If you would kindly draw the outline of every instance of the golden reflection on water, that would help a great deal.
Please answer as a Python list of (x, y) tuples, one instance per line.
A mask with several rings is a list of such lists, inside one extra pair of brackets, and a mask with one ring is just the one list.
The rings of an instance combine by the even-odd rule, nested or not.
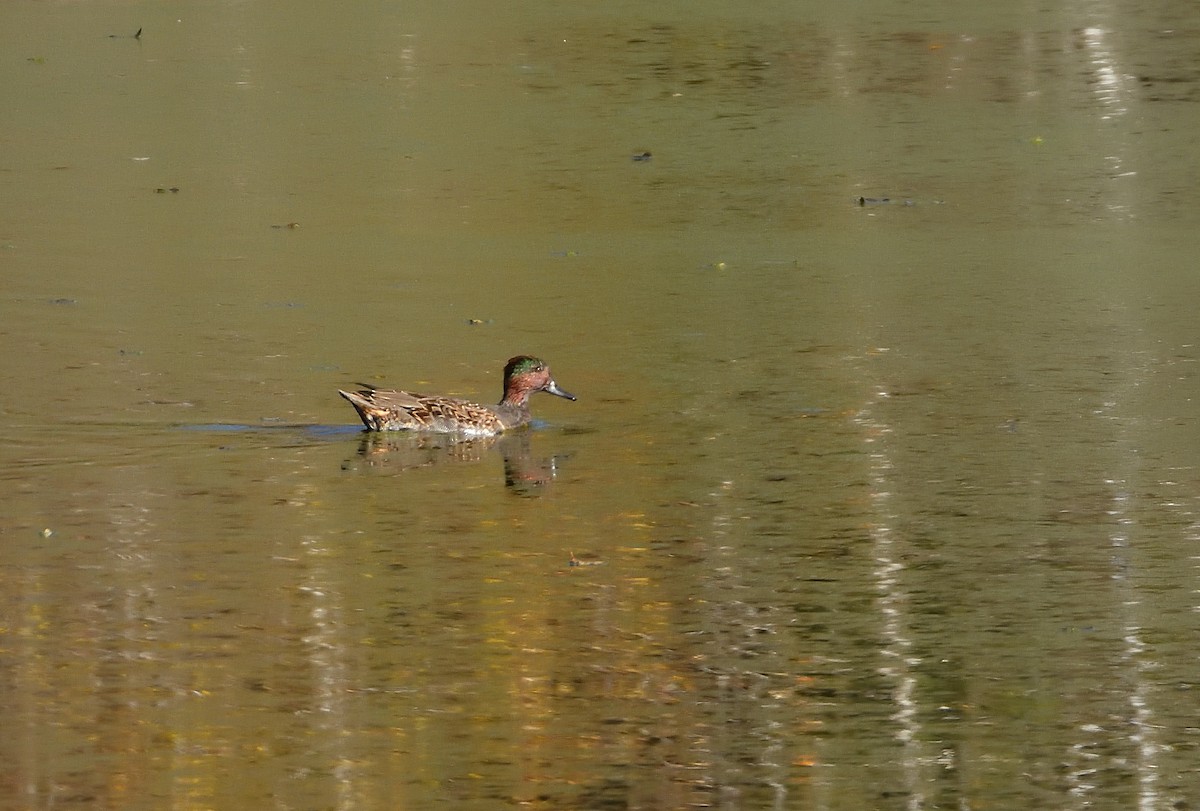
[[(5, 399), (0, 420), (0, 646), (1, 806), (230, 807), (834, 808), (1178, 806), (1191, 800), (1197, 519), (1194, 235), (1190, 56), (1198, 26), (1180, 9), (957, 9), (926, 13), (884, 4), (873, 14), (787, 6), (639, 8), (369, 9), (184, 4), (144, 22), (106, 5), (14, 5), (5, 9), (5, 198), (1, 244)], [(526, 350), (548, 357), (581, 400), (570, 411), (548, 403), (533, 432), (468, 444), (355, 433), (335, 388), (363, 378), (475, 395), (496, 389), (497, 361)]]

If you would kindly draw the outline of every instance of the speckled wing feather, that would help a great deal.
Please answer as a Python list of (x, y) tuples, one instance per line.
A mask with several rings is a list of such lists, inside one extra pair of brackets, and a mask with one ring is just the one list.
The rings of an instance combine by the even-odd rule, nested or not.
[(353, 405), (367, 428), (378, 431), (393, 430), (413, 430), (452, 433), (459, 432), (477, 435), (489, 435), (502, 431), (505, 427), (497, 414), (487, 407), (449, 397), (427, 396), (400, 391), (368, 390), (356, 392), (338, 392)]

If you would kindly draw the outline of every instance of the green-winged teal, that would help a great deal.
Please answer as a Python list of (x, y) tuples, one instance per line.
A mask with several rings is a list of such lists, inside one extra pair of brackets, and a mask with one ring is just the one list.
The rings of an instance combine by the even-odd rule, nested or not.
[(450, 397), (429, 396), (401, 391), (372, 389), (351, 392), (339, 390), (339, 394), (352, 404), (368, 431), (405, 430), (441, 433), (458, 433), (471, 436), (490, 436), (528, 424), (531, 418), (527, 403), (532, 392), (543, 391), (574, 401), (575, 396), (559, 388), (551, 376), (549, 367), (540, 359), (528, 356), (517, 356), (507, 362), (504, 372), (504, 396), (496, 406), (488, 406)]

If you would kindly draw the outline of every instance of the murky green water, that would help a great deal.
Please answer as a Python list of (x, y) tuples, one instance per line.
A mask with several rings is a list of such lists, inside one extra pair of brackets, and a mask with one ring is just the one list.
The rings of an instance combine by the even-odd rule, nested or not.
[[(362, 7), (265, 3), (14, 3), (0, 5), (0, 332), (5, 348), (0, 369), (0, 808), (570, 809), (1191, 808), (1200, 804), (1198, 664), (1200, 458), (1194, 62), (1200, 19), (1187, 5), (1035, 5), (955, 10), (911, 2), (837, 8), (769, 3)], [(363, 437), (335, 388), (362, 381), (496, 400), (504, 359), (525, 351), (543, 356), (579, 402), (535, 398), (536, 430), (488, 444)]]

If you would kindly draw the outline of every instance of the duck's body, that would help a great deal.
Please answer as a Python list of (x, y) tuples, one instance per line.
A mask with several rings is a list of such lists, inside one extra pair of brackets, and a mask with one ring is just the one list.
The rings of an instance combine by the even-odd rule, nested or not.
[(528, 356), (518, 356), (509, 360), (504, 370), (504, 396), (496, 406), (483, 405), (456, 398), (424, 395), (396, 390), (367, 389), (355, 392), (339, 391), (354, 407), (367, 429), (375, 431), (406, 430), (434, 433), (454, 433), (472, 436), (491, 436), (528, 424), (531, 418), (527, 400), (533, 392), (544, 391), (574, 401), (575, 396), (559, 388), (551, 376), (549, 368), (542, 360)]

